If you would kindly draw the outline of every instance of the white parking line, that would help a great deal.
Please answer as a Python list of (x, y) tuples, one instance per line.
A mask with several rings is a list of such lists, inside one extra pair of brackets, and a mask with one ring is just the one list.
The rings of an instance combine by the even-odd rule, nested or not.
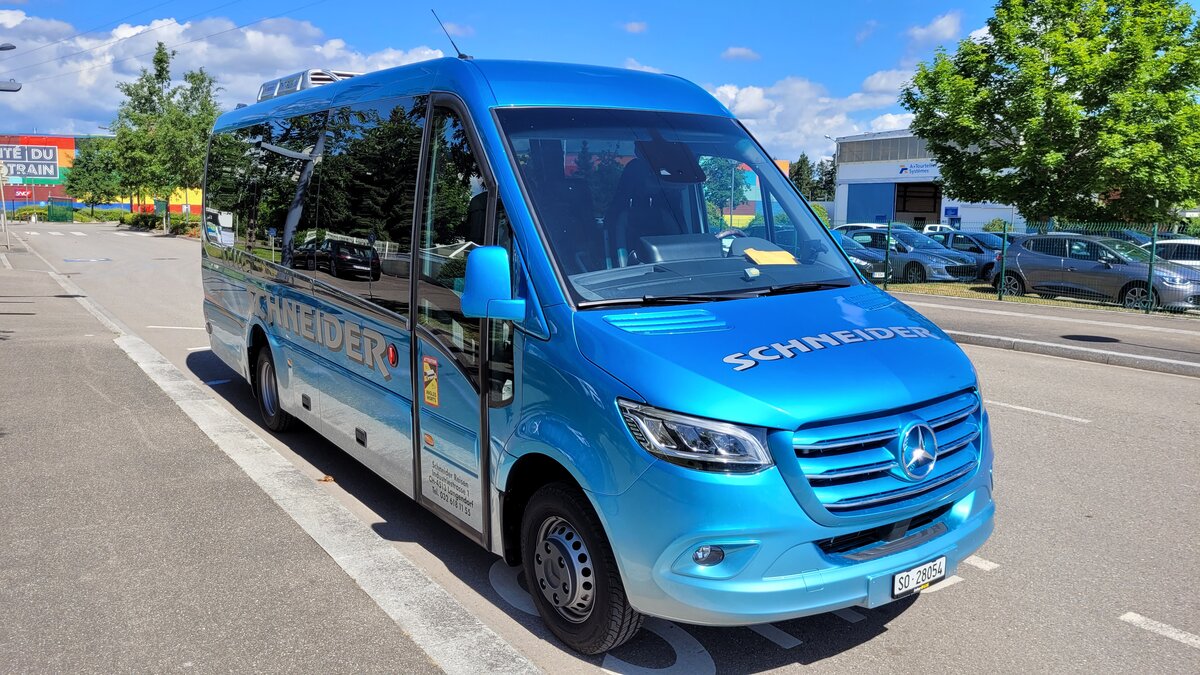
[(833, 612), (834, 615), (850, 623), (856, 623), (865, 619), (865, 616), (851, 609), (841, 609)]
[(999, 564), (987, 560), (974, 555), (972, 555), (963, 560), (964, 563), (985, 571), (992, 571), (998, 568)]
[(1129, 612), (1119, 617), (1121, 620), (1148, 631), (1158, 634), (1194, 648), (1200, 649), (1200, 636), (1185, 632), (1167, 624), (1152, 620), (1133, 612)]
[(132, 236), (128, 233), (114, 232), (113, 235), (121, 237), (125, 237)]
[[(1134, 323), (1129, 323), (1076, 318), (1030, 312), (1020, 312), (969, 307), (917, 301), (906, 301), (905, 304), (915, 307), (925, 307), (972, 313), (1014, 317), (1024, 320), (1030, 319), (1063, 322), (1106, 327), (1115, 327), (1141, 331), (1171, 333), (1190, 335), (1196, 335), (1200, 332), (1193, 330), (1155, 326), (1141, 325)], [(1087, 310), (1091, 311), (1105, 311), (1103, 310)]]
[(145, 237), (154, 236), (153, 233), (147, 232), (138, 232), (137, 235)]
[(5, 254), (0, 254), (0, 264), (2, 264), (5, 269), (13, 269), (13, 267)]
[(750, 629), (784, 649), (790, 649), (800, 645), (803, 642), (792, 635), (770, 624), (762, 624), (749, 626)]
[(85, 237), (87, 236), (84, 232), (76, 231), (71, 231), (70, 233), (75, 236)]
[(211, 348), (208, 346), (203, 346), (201, 347), (197, 347), (187, 348), (187, 352), (192, 352), (205, 350), (209, 350)]
[(27, 235), (32, 236), (36, 236), (40, 235), (40, 232), (32, 231), (25, 231), (24, 234)]
[(1091, 423), (1091, 420), (1066, 415), (1027, 407), (990, 400), (983, 401), (989, 405), (998, 406), (1021, 411), (1058, 418), (1085, 424)]
[(47, 234), (54, 236), (65, 236), (62, 232), (54, 231), (48, 231)]
[(148, 325), (147, 324), (146, 328), (155, 329), (167, 329), (190, 330), (205, 330), (205, 327), (179, 326)]

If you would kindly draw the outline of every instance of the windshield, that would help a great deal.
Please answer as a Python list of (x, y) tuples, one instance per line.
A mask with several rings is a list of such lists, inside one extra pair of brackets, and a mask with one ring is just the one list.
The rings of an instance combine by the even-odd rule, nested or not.
[(1152, 255), (1145, 249), (1141, 248), (1132, 242), (1116, 239), (1105, 239), (1099, 242), (1115, 251), (1123, 257), (1134, 262), (1150, 262), (1152, 257), (1159, 261), (1163, 259)]
[(982, 246), (990, 249), (997, 250), (1001, 249), (1003, 245), (1002, 239), (997, 235), (989, 233), (973, 233), (972, 236), (975, 241)]
[(841, 246), (848, 253), (867, 250), (863, 245), (849, 236), (847, 236), (840, 232), (835, 232), (834, 235)]
[(860, 284), (850, 265), (780, 171), (733, 119), (703, 115), (603, 109), (498, 109), (497, 114), (549, 250), (574, 300), (582, 304), (625, 299), (698, 296), (741, 296), (799, 284)]
[(936, 241), (925, 235), (911, 230), (896, 228), (892, 228), (892, 236), (912, 248), (917, 249), (930, 249), (945, 250), (947, 249)]

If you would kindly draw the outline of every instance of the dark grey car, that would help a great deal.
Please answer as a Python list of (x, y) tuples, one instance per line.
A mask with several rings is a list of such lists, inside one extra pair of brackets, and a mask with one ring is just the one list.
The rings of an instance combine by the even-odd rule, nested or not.
[(1003, 241), (1000, 236), (989, 232), (940, 231), (926, 234), (928, 237), (951, 250), (966, 254), (974, 258), (979, 268), (979, 278), (990, 280), (1000, 252), (1002, 248)]
[(1145, 250), (1125, 240), (1080, 235), (1050, 234), (1025, 237), (1012, 244), (1005, 259), (1004, 277), (1000, 282), (1006, 294), (1019, 295), (1030, 292), (1049, 298), (1064, 296), (1117, 302), (1128, 308), (1145, 308), (1147, 304), (1173, 310), (1200, 309), (1200, 272), (1159, 258), (1154, 258), (1153, 297), (1148, 289), (1151, 255)]

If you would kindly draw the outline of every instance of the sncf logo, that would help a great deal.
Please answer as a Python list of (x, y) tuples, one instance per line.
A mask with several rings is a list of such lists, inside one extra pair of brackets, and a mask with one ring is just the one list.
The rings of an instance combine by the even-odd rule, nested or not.
[(724, 357), (723, 361), (734, 366), (734, 371), (742, 371), (755, 367), (760, 362), (794, 358), (797, 355), (845, 345), (898, 338), (914, 339), (919, 338), (941, 339), (924, 327), (894, 327), (884, 328), (870, 328), (836, 331), (805, 337), (791, 339), (785, 342), (778, 342), (760, 346)]

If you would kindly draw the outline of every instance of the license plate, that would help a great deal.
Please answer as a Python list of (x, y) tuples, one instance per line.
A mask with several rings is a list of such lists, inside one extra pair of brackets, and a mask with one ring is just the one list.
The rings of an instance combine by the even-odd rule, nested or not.
[(871, 277), (877, 279), (881, 279), (885, 276), (883, 272), (873, 272)]
[(893, 597), (899, 597), (922, 590), (934, 582), (941, 579), (945, 576), (946, 557), (941, 557), (935, 560), (896, 574), (893, 578)]

